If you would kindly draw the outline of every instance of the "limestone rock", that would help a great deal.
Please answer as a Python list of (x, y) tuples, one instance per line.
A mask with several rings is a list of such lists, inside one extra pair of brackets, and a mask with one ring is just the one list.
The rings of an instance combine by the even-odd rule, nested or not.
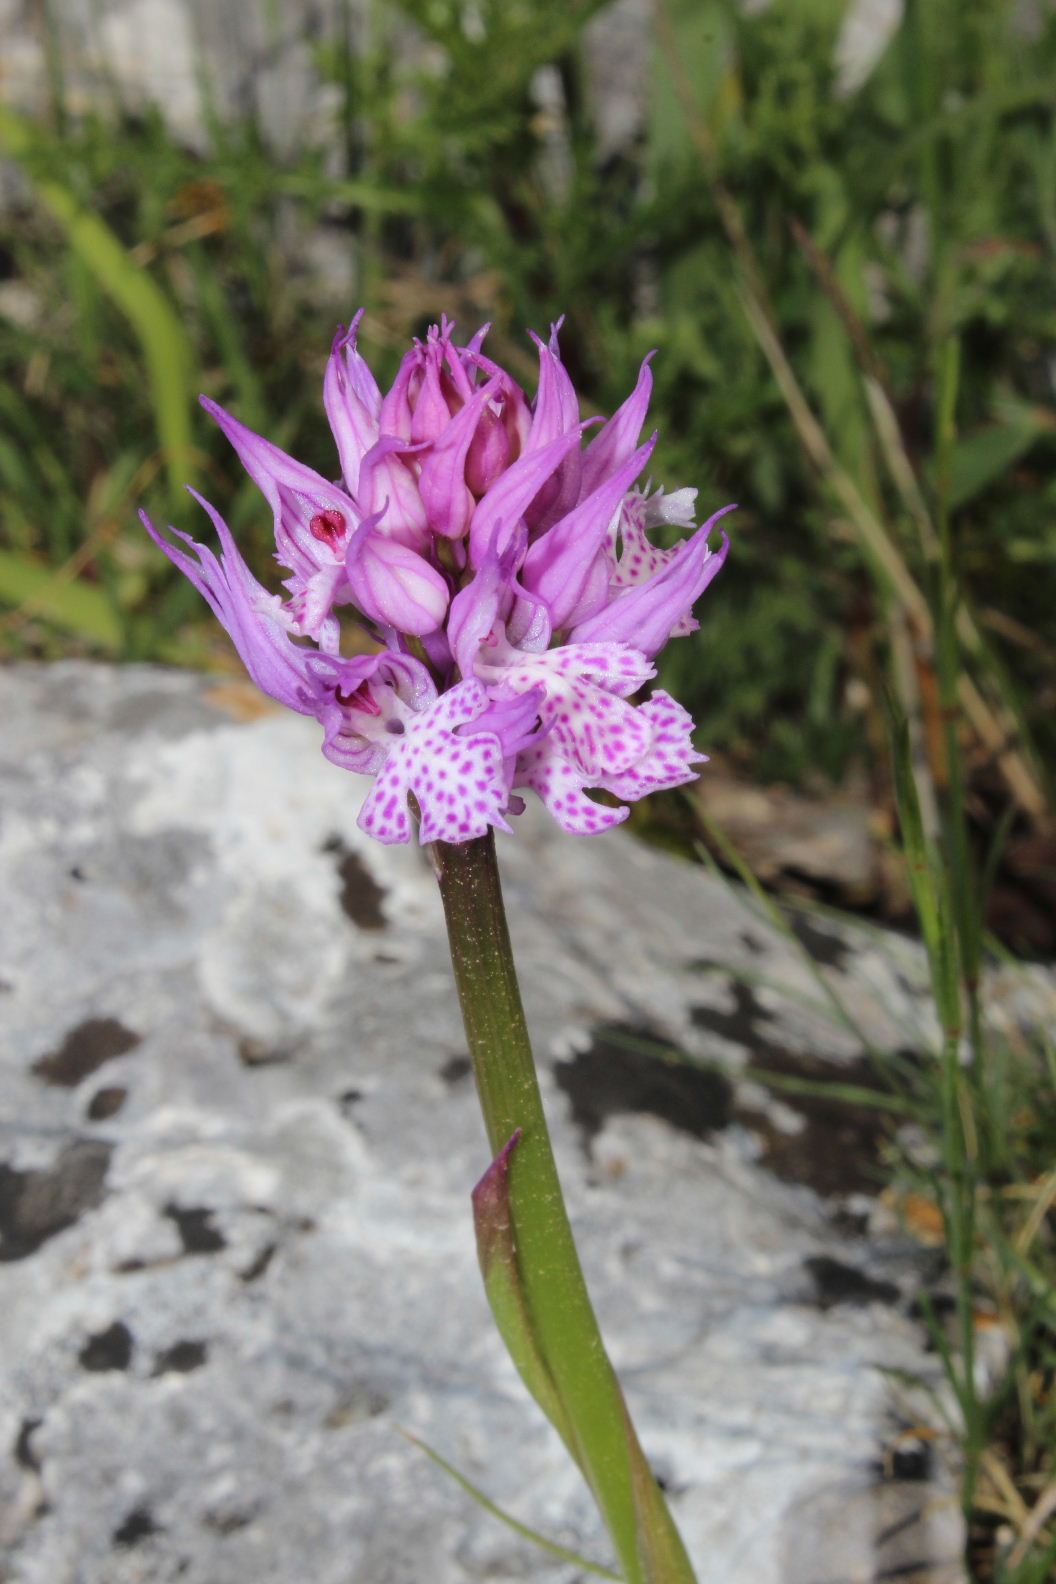
[[(213, 124), (253, 120), (268, 146), (282, 157), (311, 146), (326, 149), (330, 160), (340, 160), (342, 90), (320, 69), (320, 51), (348, 47), (362, 59), (386, 42), (397, 48), (401, 64), (431, 70), (438, 53), (398, 9), (371, 6), (360, 0), (243, 0), (237, 5), (216, 5), (207, 0), (62, 0), (61, 6), (27, 7), (19, 0), (0, 0), (0, 99), (34, 117), (48, 110), (57, 71), (62, 80), (65, 109), (75, 116), (158, 108), (174, 138), (202, 153), (211, 145)], [(642, 133), (649, 8), (646, 0), (616, 0), (593, 20), (586, 42), (587, 82), (602, 155), (629, 150)]]
[[(242, 709), (237, 687), (162, 669), (68, 664), (0, 670), (0, 1021), (0, 1360), (0, 1576), (9, 1584), (422, 1584), (573, 1583), (578, 1570), (539, 1553), (486, 1514), (398, 1432), (401, 1425), (430, 1444), (523, 1521), (599, 1560), (608, 1549), (587, 1493), (507, 1361), (489, 1319), (475, 1263), (468, 1192), (487, 1163), (431, 872), (421, 851), (372, 845), (355, 826), (363, 784), (322, 759), (314, 722)], [(726, 886), (623, 835), (570, 839), (530, 811), (502, 844), (509, 910), (560, 1163), (597, 1305), (647, 1450), (667, 1488), (703, 1581), (748, 1584), (959, 1578), (960, 1525), (941, 1441), (906, 1457), (901, 1436), (923, 1407), (888, 1371), (936, 1379), (914, 1303), (936, 1256), (876, 1226), (877, 1117), (771, 1093), (752, 1070), (855, 1071), (859, 1042), (802, 1001), (817, 989), (801, 957)], [(912, 987), (920, 969), (911, 946), (827, 924), (813, 943), (872, 1040), (890, 1048), (918, 1043), (926, 1014)]]

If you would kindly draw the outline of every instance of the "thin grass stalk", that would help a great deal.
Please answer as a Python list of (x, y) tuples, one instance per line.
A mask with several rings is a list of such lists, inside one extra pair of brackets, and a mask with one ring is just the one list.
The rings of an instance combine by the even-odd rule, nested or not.
[[(974, 1268), (976, 1252), (978, 1152), (974, 1112), (985, 1054), (979, 1002), (981, 925), (967, 817), (966, 791), (957, 689), (960, 668), (956, 621), (958, 594), (949, 500), (959, 374), (959, 342), (951, 336), (939, 354), (937, 373), (936, 521), (939, 544), (938, 583), (936, 590), (937, 666), (947, 762), (946, 807), (944, 811), (944, 857), (941, 874), (944, 958), (942, 971), (943, 1049), (943, 1149), (949, 1175), (947, 1226), (956, 1290), (965, 1434), (962, 1503), (967, 1516), (973, 1511), (986, 1432), (975, 1376)], [(967, 1034), (969, 1066), (962, 1064), (963, 1034)]]

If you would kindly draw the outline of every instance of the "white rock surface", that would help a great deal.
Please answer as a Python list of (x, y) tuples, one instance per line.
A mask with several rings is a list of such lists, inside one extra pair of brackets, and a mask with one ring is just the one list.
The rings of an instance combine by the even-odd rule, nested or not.
[[(190, 148), (204, 152), (212, 142), (211, 124), (253, 117), (267, 144), (281, 156), (310, 145), (331, 148), (336, 160), (341, 139), (341, 90), (320, 68), (321, 51), (349, 45), (355, 55), (366, 56), (384, 42), (398, 49), (401, 64), (429, 70), (437, 54), (399, 9), (350, 0), (243, 0), (219, 6), (212, 0), (55, 0), (47, 6), (26, 6), (22, 0), (0, 0), (0, 101), (37, 116), (50, 105), (56, 68), (60, 70), (66, 108), (73, 116), (159, 108), (173, 135)], [(588, 85), (602, 156), (627, 150), (641, 134), (648, 50), (649, 0), (616, 0), (593, 19), (584, 42)], [(471, 27), (472, 7), (466, 6), (467, 27)]]
[[(275, 713), (243, 721), (249, 690), (177, 672), (68, 664), (0, 670), (0, 1021), (0, 1578), (7, 1584), (461, 1584), (475, 1580), (569, 1584), (585, 1575), (536, 1551), (481, 1510), (397, 1431), (415, 1432), (526, 1522), (600, 1560), (608, 1551), (588, 1495), (509, 1365), (490, 1323), (475, 1263), (468, 1194), (488, 1158), (470, 1082), (431, 871), (419, 851), (370, 845), (354, 824), (362, 784), (321, 759), (314, 723)], [(770, 1099), (746, 1067), (857, 1063), (856, 1041), (793, 998), (817, 990), (801, 960), (721, 884), (622, 835), (570, 839), (530, 813), (503, 847), (509, 909), (563, 1174), (599, 1311), (648, 1453), (668, 1489), (704, 1584), (865, 1584), (880, 1577), (955, 1582), (961, 1528), (940, 1456), (908, 1458), (897, 1438), (920, 1410), (887, 1371), (936, 1376), (912, 1302), (935, 1270), (891, 1233), (866, 1235), (877, 1145), (869, 1115)], [(826, 924), (811, 941), (879, 1044), (914, 1044), (913, 950)], [(705, 1066), (662, 1060), (666, 1040)]]
[[(68, 0), (29, 9), (18, 0), (0, 0), (0, 98), (19, 109), (38, 115), (53, 92), (53, 71), (60, 68), (66, 108), (74, 115), (160, 107), (173, 134), (191, 148), (202, 150), (211, 143), (210, 118), (231, 121), (252, 114), (272, 147), (280, 154), (333, 133), (340, 94), (316, 69), (312, 47), (339, 38), (344, 21), (342, 0), (286, 0), (280, 7), (267, 0), (241, 0), (237, 5), (217, 5), (209, 0)], [(353, 31), (363, 32), (363, 5), (353, 0), (347, 14)]]
[(846, 97), (856, 92), (868, 80), (902, 23), (904, 15), (904, 0), (849, 0), (841, 25), (834, 52), (834, 64), (836, 71), (835, 91), (838, 97)]

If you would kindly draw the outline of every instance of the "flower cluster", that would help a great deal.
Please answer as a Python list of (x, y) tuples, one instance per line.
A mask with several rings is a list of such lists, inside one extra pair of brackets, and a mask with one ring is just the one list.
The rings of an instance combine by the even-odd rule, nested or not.
[[(324, 381), (324, 402), (341, 463), (341, 482), (331, 483), (202, 398), (273, 510), (277, 561), (288, 571), (286, 599), (269, 592), (252, 575), (219, 514), (195, 492), (220, 537), (221, 556), (174, 529), (166, 539), (142, 513), (149, 534), (201, 592), (228, 631), (253, 680), (274, 699), (321, 722), (326, 756), (342, 767), (376, 777), (359, 817), (362, 828), (385, 843), (407, 841), (417, 814), (421, 841), (469, 841), (524, 809), (516, 789), (533, 789), (564, 829), (585, 834), (615, 826), (630, 812), (587, 795), (598, 788), (627, 801), (695, 778), (692, 721), (684, 709), (660, 689), (637, 705), (629, 701), (656, 672), (652, 662), (669, 637), (693, 631), (692, 605), (721, 567), (729, 542), (712, 552), (707, 537), (720, 512), (670, 550), (653, 545), (648, 532), (663, 523), (692, 528), (695, 490), (650, 493), (636, 487), (657, 437), (638, 445), (652, 386), (647, 360), (627, 401), (590, 437), (559, 353), (556, 328), (539, 348), (539, 383), (534, 402), (482, 349), (484, 331), (459, 346), (446, 319), (405, 356), (392, 388), (383, 395), (356, 346), (359, 317), (334, 342)], [(360, 629), (355, 653), (343, 655), (337, 610), (347, 607)]]

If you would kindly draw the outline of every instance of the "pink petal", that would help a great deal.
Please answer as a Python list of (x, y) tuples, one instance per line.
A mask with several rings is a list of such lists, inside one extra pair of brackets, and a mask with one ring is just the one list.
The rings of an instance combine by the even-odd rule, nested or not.
[(388, 844), (409, 841), (412, 827), (406, 799), (413, 793), (421, 814), (419, 837), (421, 844), (436, 840), (463, 842), (485, 834), (489, 826), (509, 830), (504, 814), (509, 798), (500, 740), (489, 732), (461, 735), (458, 728), (468, 726), (488, 705), (487, 695), (481, 683), (470, 681), (457, 684), (423, 712), (408, 719), (404, 735), (394, 737), (388, 755), (357, 821), (367, 833)]
[(604, 776), (599, 784), (621, 798), (633, 801), (655, 791), (668, 789), (696, 779), (699, 772), (692, 766), (707, 762), (707, 756), (696, 749), (691, 740), (694, 723), (688, 712), (663, 690), (658, 690), (636, 710), (639, 717), (649, 725), (653, 736), (649, 748), (635, 764), (623, 772)]
[(351, 497), (357, 494), (361, 459), (379, 437), (378, 420), (381, 403), (381, 394), (371, 372), (356, 347), (356, 335), (363, 313), (361, 309), (347, 330), (340, 330), (334, 340), (324, 379), (323, 396), (325, 409), (338, 449), (345, 486)]
[(636, 445), (647, 414), (652, 388), (652, 376), (648, 365), (655, 353), (650, 353), (641, 366), (635, 389), (586, 447), (583, 457), (582, 487), (585, 493), (592, 491), (613, 471)]
[(386, 537), (368, 519), (355, 534), (349, 546), (346, 563), (348, 580), (354, 603), (368, 617), (403, 634), (418, 636), (435, 631), (442, 623), (448, 607), (449, 591), (446, 579), (420, 555), (400, 542)]
[(572, 834), (595, 834), (611, 828), (625, 821), (630, 811), (628, 807), (613, 808), (600, 804), (585, 796), (583, 787), (590, 784), (589, 779), (564, 760), (549, 741), (525, 750), (518, 758), (513, 785), (534, 790), (558, 824)]

